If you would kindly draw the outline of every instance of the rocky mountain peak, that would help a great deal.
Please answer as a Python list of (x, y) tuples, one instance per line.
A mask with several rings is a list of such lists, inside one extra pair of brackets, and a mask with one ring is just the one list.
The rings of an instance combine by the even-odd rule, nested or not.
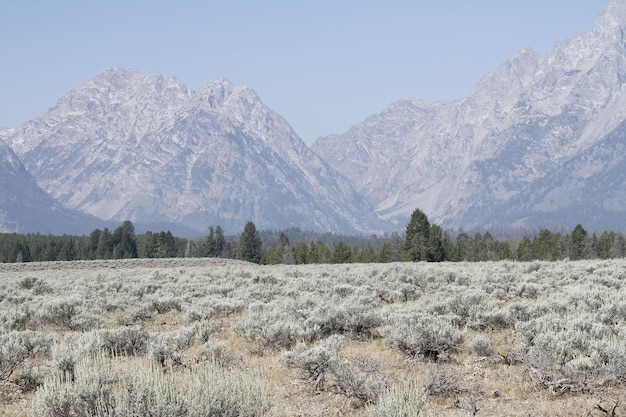
[(622, 27), (626, 26), (626, 3), (622, 0), (611, 0), (609, 6), (603, 13), (598, 21), (598, 25), (610, 27)]
[[(578, 217), (599, 224), (589, 213), (598, 213), (594, 203), (607, 208), (624, 195), (621, 179), (626, 169), (626, 159), (614, 151), (623, 146), (626, 114), (626, 47), (623, 29), (626, 25), (626, 0), (613, 0), (591, 30), (556, 44), (545, 58), (528, 49), (522, 50), (482, 79), (469, 97), (446, 103), (436, 103), (417, 112), (405, 111), (411, 107), (394, 104), (379, 114), (369, 117), (343, 134), (318, 139), (313, 147), (326, 161), (352, 181), (356, 189), (366, 197), (383, 219), (401, 222), (418, 206), (436, 222), (453, 227), (505, 227), (515, 224), (527, 224), (540, 218), (555, 221)], [(602, 172), (611, 163), (615, 172), (604, 178)], [(620, 209), (615, 218), (626, 219), (626, 210)]]
[(105, 220), (130, 220), (137, 223), (174, 224), (203, 232), (212, 223), (234, 233), (251, 219), (260, 228), (296, 227), (338, 232), (382, 230), (382, 222), (376, 218), (370, 207), (354, 190), (350, 184), (309, 149), (284, 119), (264, 105), (254, 90), (223, 79), (204, 85), (194, 92), (172, 77), (165, 79), (158, 73), (145, 76), (133, 70), (111, 69), (101, 73), (86, 83), (72, 90), (42, 115), (12, 131), (0, 131), (0, 139), (11, 145), (41, 188), (66, 207), (79, 210)]
[(246, 107), (262, 104), (257, 94), (251, 88), (244, 86), (240, 86), (233, 84), (229, 79), (220, 79), (204, 85), (199, 88), (195, 95), (198, 103), (202, 105), (207, 105), (211, 109), (218, 109), (224, 106), (239, 107), (239, 111), (244, 111)]

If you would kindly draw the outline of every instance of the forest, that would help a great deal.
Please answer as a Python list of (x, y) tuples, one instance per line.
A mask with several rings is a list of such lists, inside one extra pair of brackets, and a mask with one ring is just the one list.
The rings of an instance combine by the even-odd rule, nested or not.
[(176, 237), (169, 231), (137, 233), (131, 221), (125, 221), (115, 229), (96, 229), (87, 236), (0, 233), (0, 263), (143, 258), (210, 257), (237, 259), (263, 264), (303, 264), (382, 263), (408, 261), (449, 262), (477, 262), (507, 260), (526, 261), (553, 261), (567, 259), (574, 260), (623, 258), (626, 253), (626, 239), (622, 232), (608, 231), (589, 233), (580, 223), (568, 233), (551, 231), (545, 228), (527, 236), (502, 240), (495, 239), (489, 231), (472, 233), (445, 231), (437, 224), (431, 224), (422, 210), (416, 209), (402, 234), (393, 233), (382, 236), (350, 236), (310, 232), (294, 229), (279, 231), (258, 231), (253, 222), (248, 222), (240, 235), (226, 235), (220, 226), (209, 226), (206, 236), (200, 239)]

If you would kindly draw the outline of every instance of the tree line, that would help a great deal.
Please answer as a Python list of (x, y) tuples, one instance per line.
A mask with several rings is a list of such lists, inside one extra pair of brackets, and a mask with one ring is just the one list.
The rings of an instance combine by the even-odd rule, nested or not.
[(375, 236), (361, 237), (308, 233), (295, 229), (278, 232), (259, 232), (253, 222), (248, 222), (240, 235), (226, 236), (220, 226), (209, 226), (207, 235), (201, 239), (177, 238), (169, 231), (136, 233), (132, 222), (125, 221), (115, 229), (96, 229), (87, 236), (0, 233), (0, 262), (58, 261), (135, 258), (215, 257), (239, 259), (262, 264), (368, 263), (381, 263), (405, 261), (448, 262), (471, 262), (509, 260), (525, 261), (540, 260), (545, 261), (591, 259), (623, 258), (626, 254), (626, 238), (620, 233), (612, 231), (589, 234), (580, 223), (568, 234), (542, 229), (537, 235), (514, 240), (498, 241), (488, 232), (476, 233), (472, 236), (464, 232), (453, 234), (430, 222), (424, 212), (416, 208), (407, 224), (403, 236), (396, 232), (383, 238)]

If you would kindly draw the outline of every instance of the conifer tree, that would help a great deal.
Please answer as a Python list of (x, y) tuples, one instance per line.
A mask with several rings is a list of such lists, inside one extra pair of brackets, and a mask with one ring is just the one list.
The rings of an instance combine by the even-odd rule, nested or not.
[(423, 261), (427, 260), (430, 225), (426, 214), (419, 209), (415, 209), (409, 222), (406, 227), (406, 235), (403, 247), (403, 258), (408, 261)]
[(572, 260), (584, 259), (589, 256), (589, 249), (588, 234), (582, 225), (578, 224), (574, 229), (571, 234), (571, 247), (570, 256)]
[(137, 258), (137, 248), (134, 225), (130, 221), (126, 220), (122, 225), (115, 230), (113, 234), (114, 248), (114, 256), (116, 259), (131, 258)]
[(260, 263), (262, 255), (262, 243), (258, 232), (253, 222), (249, 221), (246, 225), (243, 232), (240, 237), (239, 244), (239, 258), (243, 260), (255, 263)]
[(430, 226), (429, 233), (427, 251), (426, 257), (429, 262), (441, 262), (446, 260), (446, 255), (444, 245), (444, 237), (443, 232), (440, 226), (434, 224)]

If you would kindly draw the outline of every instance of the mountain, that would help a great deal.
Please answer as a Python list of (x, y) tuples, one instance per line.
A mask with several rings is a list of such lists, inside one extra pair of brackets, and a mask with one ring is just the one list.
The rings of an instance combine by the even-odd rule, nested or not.
[[(0, 190), (0, 232), (16, 232), (25, 233), (34, 232), (60, 234), (67, 233), (83, 234), (87, 228), (95, 229), (99, 223), (95, 218), (63, 208), (38, 187), (17, 156), (8, 146), (0, 142)], [(8, 130), (0, 132), (0, 137), (7, 134)]]
[(253, 90), (224, 80), (218, 80), (193, 91), (174, 78), (165, 79), (159, 74), (144, 75), (128, 69), (109, 69), (71, 91), (35, 119), (18, 127), (3, 139), (21, 159), (39, 186), (64, 206), (107, 220), (118, 221), (129, 220), (154, 226), (175, 224), (202, 232), (210, 225), (221, 225), (227, 232), (239, 232), (250, 219), (259, 229), (298, 227), (308, 230), (353, 233), (379, 231), (386, 225), (376, 218), (370, 205), (356, 193), (350, 183), (308, 148), (283, 118), (265, 106)]
[(626, 84), (626, 1), (612, 0), (591, 31), (556, 44), (548, 55), (543, 57), (529, 49), (521, 51), (479, 82), (470, 96), (451, 102), (440, 102), (429, 105), (414, 99), (398, 100), (381, 113), (369, 117), (343, 134), (319, 138), (312, 146), (313, 150), (349, 179), (355, 187), (374, 207), (379, 217), (402, 225), (416, 207), (421, 208), (431, 220), (450, 228), (554, 227), (581, 224), (594, 228), (626, 229), (625, 185), (626, 162), (622, 156), (626, 139), (626, 95), (623, 91)]

